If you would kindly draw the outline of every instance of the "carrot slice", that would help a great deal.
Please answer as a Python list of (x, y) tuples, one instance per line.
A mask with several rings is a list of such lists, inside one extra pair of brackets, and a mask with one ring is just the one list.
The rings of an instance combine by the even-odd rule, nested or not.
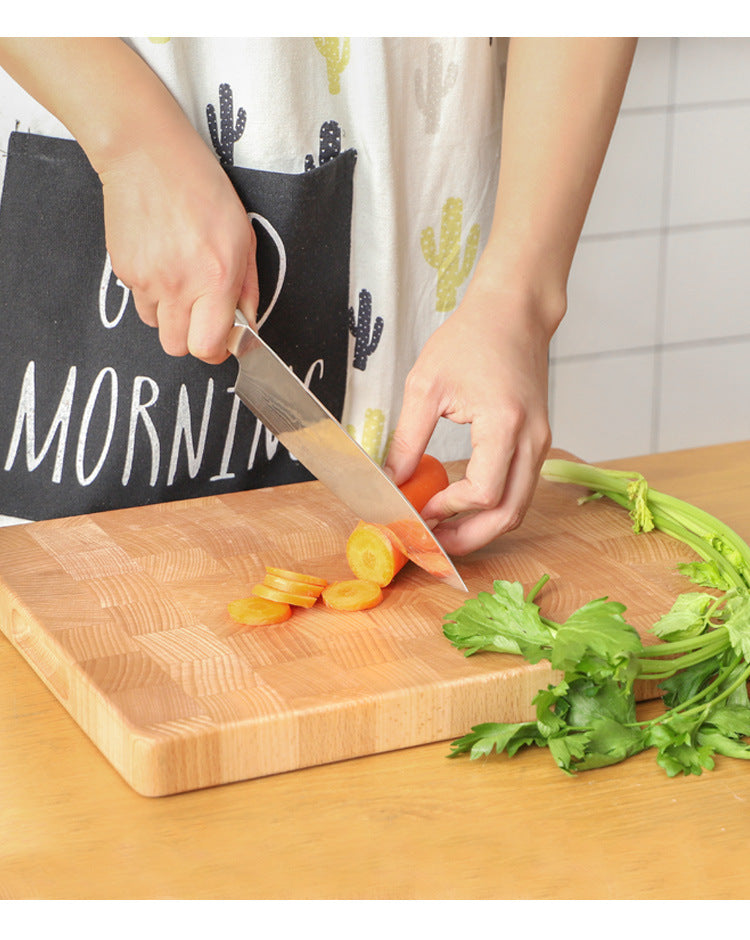
[(399, 486), (402, 493), (412, 504), (419, 513), (434, 495), (448, 486), (449, 480), (447, 472), (443, 464), (437, 458), (424, 453), (411, 477)]
[(319, 585), (321, 589), (326, 586), (327, 582), (325, 578), (303, 573), (293, 571), (276, 567), (266, 566), (266, 572), (271, 575), (293, 581), (315, 585)]
[(387, 586), (407, 561), (406, 555), (401, 551), (390, 537), (385, 527), (360, 521), (348, 538), (346, 548), (347, 561), (352, 572), (359, 580), (374, 582), (381, 587)]
[(334, 582), (325, 588), (322, 594), (323, 601), (328, 608), (344, 611), (358, 611), (370, 609), (380, 604), (383, 598), (381, 587), (372, 581), (356, 579)]
[(260, 626), (277, 624), (286, 621), (291, 615), (291, 607), (287, 604), (279, 603), (275, 601), (255, 596), (232, 601), (228, 605), (228, 612), (231, 618), (238, 622), (250, 626)]
[(307, 608), (311, 607), (317, 602), (317, 596), (303, 595), (296, 594), (280, 591), (265, 584), (258, 584), (253, 589), (252, 594), (257, 597), (269, 600), (274, 602)]
[(307, 582), (297, 581), (267, 573), (263, 581), (264, 585), (285, 593), (315, 597), (316, 598), (320, 595), (325, 585), (312, 584)]

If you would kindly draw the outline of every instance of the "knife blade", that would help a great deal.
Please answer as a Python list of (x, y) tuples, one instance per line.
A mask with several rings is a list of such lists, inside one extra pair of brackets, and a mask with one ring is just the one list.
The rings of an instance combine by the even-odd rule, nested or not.
[(446, 584), (463, 591), (467, 589), (455, 566), (420, 515), (373, 459), (353, 440), (340, 423), (237, 311), (227, 345), (240, 364), (234, 393), (294, 457), (298, 460), (360, 519), (386, 526), (393, 532), (412, 561)]

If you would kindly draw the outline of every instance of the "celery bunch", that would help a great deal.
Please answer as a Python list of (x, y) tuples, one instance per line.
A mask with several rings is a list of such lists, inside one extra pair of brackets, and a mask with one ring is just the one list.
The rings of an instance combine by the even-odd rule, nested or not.
[[(679, 565), (679, 569), (695, 585), (712, 590), (682, 593), (651, 629), (661, 642), (644, 647), (636, 630), (624, 620), (625, 605), (602, 598), (585, 605), (560, 624), (543, 617), (534, 599), (549, 578), (545, 574), (526, 596), (519, 582), (495, 581), (491, 592), (482, 592), (445, 617), (443, 631), (452, 644), (469, 655), (481, 651), (514, 653), (533, 663), (545, 659), (564, 675), (558, 684), (537, 692), (535, 722), (481, 724), (452, 744), (451, 757), (467, 753), (473, 758), (504, 751), (512, 755), (525, 746), (547, 747), (561, 770), (572, 773), (616, 763), (647, 749), (655, 748), (657, 761), (669, 776), (700, 773), (713, 767), (716, 754), (750, 760), (750, 702), (746, 685), (750, 679), (750, 548), (733, 530), (711, 515), (679, 499), (651, 490), (640, 474), (599, 468), (564, 460), (546, 460), (541, 475), (549, 480), (586, 486), (594, 497), (606, 497), (629, 510), (636, 533), (658, 529), (691, 547), (702, 560)], [(638, 721), (634, 692), (635, 679), (657, 680), (666, 706), (664, 713), (648, 721)]]

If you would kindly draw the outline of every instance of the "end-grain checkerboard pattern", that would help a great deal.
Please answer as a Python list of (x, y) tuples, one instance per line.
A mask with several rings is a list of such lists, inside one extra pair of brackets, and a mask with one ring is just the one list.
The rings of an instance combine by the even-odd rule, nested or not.
[[(332, 580), (349, 577), (343, 547), (356, 519), (318, 483), (303, 484), (49, 521), (0, 530), (0, 627), (120, 774), (141, 794), (162, 795), (455, 737), (487, 720), (522, 720), (532, 716), (531, 697), (552, 678), (544, 662), (533, 667), (514, 657), (488, 654), (464, 658), (442, 635), (442, 616), (460, 604), (464, 596), (411, 565), (403, 569), (376, 609), (349, 614), (330, 611), (319, 604), (278, 626), (248, 629), (230, 621), (227, 601), (248, 595), (269, 565), (306, 571)], [(541, 483), (524, 526), (458, 564), (471, 593), (488, 588), (495, 577), (532, 584), (546, 571), (552, 578), (539, 600), (551, 617), (563, 617), (584, 602), (607, 594), (627, 604), (630, 622), (646, 629), (683, 587), (673, 565), (686, 557), (684, 548), (657, 534), (634, 536), (624, 511), (603, 502), (577, 507), (575, 490)]]

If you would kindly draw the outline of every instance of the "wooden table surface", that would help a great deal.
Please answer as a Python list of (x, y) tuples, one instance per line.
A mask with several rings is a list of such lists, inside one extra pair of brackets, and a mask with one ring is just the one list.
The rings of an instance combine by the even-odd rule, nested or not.
[[(716, 770), (694, 777), (668, 779), (648, 751), (623, 764), (568, 778), (543, 750), (479, 761), (447, 760), (448, 743), (440, 743), (159, 799), (139, 797), (114, 771), (4, 637), (0, 636), (0, 898), (172, 899), (744, 899), (750, 896), (750, 763), (718, 758)], [(606, 465), (642, 471), (654, 487), (700, 504), (750, 540), (750, 442), (610, 462)]]

